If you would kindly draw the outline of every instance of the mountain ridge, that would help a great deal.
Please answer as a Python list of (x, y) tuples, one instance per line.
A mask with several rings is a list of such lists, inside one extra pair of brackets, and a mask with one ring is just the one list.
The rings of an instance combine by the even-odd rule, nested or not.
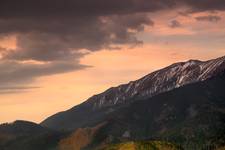
[[(212, 77), (225, 70), (225, 56), (219, 58), (206, 61), (190, 60), (185, 62), (181, 62), (175, 63), (169, 66), (159, 70), (153, 72), (135, 81), (132, 81), (127, 84), (123, 84), (116, 87), (113, 87), (108, 89), (102, 93), (95, 95), (91, 97), (81, 104), (74, 107), (66, 111), (60, 112), (48, 118), (40, 124), (51, 128), (59, 129), (59, 125), (61, 129), (65, 128), (74, 129), (82, 126), (86, 124), (87, 116), (92, 117), (93, 121), (97, 120), (105, 115), (105, 114), (115, 110), (121, 105), (132, 102), (133, 100), (138, 99), (155, 96), (155, 95), (169, 91), (191, 83), (200, 82)], [(66, 122), (70, 122), (67, 126)]]
[[(65, 150), (64, 148), (71, 150), (98, 150), (105, 147), (111, 149), (111, 145), (119, 146), (133, 141), (139, 141), (143, 144), (147, 142), (153, 143), (155, 140), (165, 142), (173, 143), (186, 150), (213, 148), (219, 148), (225, 146), (225, 130), (224, 126), (225, 116), (225, 95), (224, 91), (225, 87), (225, 70), (218, 75), (204, 81), (191, 84), (166, 92), (160, 94), (150, 98), (144, 98), (122, 106), (113, 112), (108, 114), (103, 118), (94, 123), (89, 127), (87, 125), (67, 133), (63, 132), (59, 133), (53, 132), (41, 132), (29, 133), (26, 126), (35, 126), (40, 127), (37, 124), (24, 121), (18, 121), (12, 124), (8, 124), (9, 126), (14, 128), (14, 125), (25, 125), (25, 135), (19, 136), (15, 133), (16, 138), (12, 138), (4, 136), (0, 137), (0, 149), (9, 150), (13, 150), (17, 149), (24, 150)], [(92, 116), (88, 116), (87, 120), (91, 122)], [(77, 143), (80, 139), (83, 143)], [(2, 125), (7, 127), (7, 124)], [(128, 147), (121, 147), (126, 149)]]
[[(94, 128), (100, 123), (104, 121), (105, 123), (101, 128), (96, 131), (90, 144), (86, 145), (85, 150), (90, 150), (97, 149), (107, 144), (112, 144), (127, 141), (149, 141), (156, 140), (167, 141), (171, 143), (176, 143), (186, 150), (201, 149), (207, 149), (207, 147), (211, 149), (217, 148), (225, 145), (225, 129), (224, 125), (225, 117), (225, 95), (224, 91), (225, 87), (225, 72), (201, 82), (190, 84), (155, 96), (150, 98), (146, 98), (124, 105), (115, 111), (111, 113), (91, 127)], [(76, 133), (81, 129), (79, 128), (73, 132)], [(76, 146), (75, 142), (71, 145)]]
[[(122, 84), (118, 86), (114, 87), (112, 87), (99, 94), (93, 96), (87, 99), (84, 103), (90, 101), (94, 101), (93, 107), (95, 107), (92, 109), (101, 108), (101, 106), (107, 98), (105, 98), (107, 94), (116, 89), (120, 90), (124, 93), (128, 93), (132, 88), (132, 87), (139, 86), (140, 82), (145, 82), (143, 81), (147, 80), (153, 76), (158, 76), (158, 74), (164, 70), (167, 70), (171, 68), (174, 69), (177, 67), (182, 66), (182, 70), (184, 68), (186, 69), (194, 64), (197, 68), (199, 64), (199, 66), (202, 71), (201, 76), (196, 80), (198, 81), (191, 81), (187, 83), (180, 84), (179, 82), (183, 82), (181, 80), (177, 83), (175, 87), (172, 87), (168, 89), (157, 92), (155, 92), (160, 90), (158, 89), (154, 89), (153, 92), (149, 92), (150, 94), (147, 93), (146, 96), (153, 96), (160, 93), (165, 92), (172, 89), (179, 87), (183, 85), (195, 82), (202, 81), (215, 75), (216, 75), (214, 66), (215, 68), (219, 63), (219, 66), (225, 63), (225, 56), (214, 59), (205, 61), (195, 60), (191, 59), (185, 62), (178, 62), (170, 65), (166, 67), (155, 71), (150, 73), (139, 79), (134, 81), (130, 81), (130, 82), (126, 84)], [(120, 98), (116, 97), (108, 104), (107, 105), (107, 101), (105, 106), (109, 106), (114, 105), (118, 103), (119, 99)], [(139, 91), (133, 91), (129, 98), (124, 98), (122, 95), (122, 100), (131, 98), (137, 94), (140, 94)], [(210, 66), (212, 70), (204, 70), (205, 69), (210, 68)], [(224, 64), (223, 69), (225, 69), (225, 65)], [(125, 89), (126, 90), (122, 90), (124, 87)], [(179, 79), (182, 79), (182, 75), (181, 77)], [(143, 94), (144, 96), (144, 93), (140, 93)], [(211, 73), (210, 75), (208, 74)], [(165, 85), (161, 86), (162, 87)]]
[[(166, 88), (170, 87), (174, 87), (169, 90), (153, 95), (145, 95), (135, 96), (127, 99), (126, 103), (119, 103), (98, 108), (93, 108), (93, 102), (87, 101), (66, 111), (58, 113), (50, 117), (47, 124), (43, 123), (37, 124), (31, 122), (18, 120), (12, 123), (8, 123), (0, 125), (0, 149), (9, 150), (13, 150), (17, 149), (24, 150), (65, 150), (65, 148), (69, 150), (92, 150), (102, 148), (107, 145), (116, 144), (133, 141), (150, 142), (157, 140), (177, 144), (186, 150), (211, 148), (223, 147), (225, 144), (225, 129), (224, 125), (225, 119), (225, 95), (224, 91), (225, 87), (225, 57), (203, 62), (196, 60), (190, 60), (186, 62), (176, 63), (147, 75), (135, 82), (144, 82), (146, 86), (140, 89), (145, 90), (152, 87), (151, 80), (156, 81), (160, 83), (165, 81), (166, 84), (156, 84), (162, 86), (167, 85)], [(109, 88), (106, 93), (113, 94)], [(126, 86), (128, 89), (133, 87)], [(114, 90), (119, 87), (113, 87)], [(133, 84), (135, 81), (129, 82)]]

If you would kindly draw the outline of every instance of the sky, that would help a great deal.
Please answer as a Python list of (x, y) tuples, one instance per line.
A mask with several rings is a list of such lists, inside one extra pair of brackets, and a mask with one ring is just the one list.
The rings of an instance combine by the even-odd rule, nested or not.
[(225, 0), (219, 0), (119, 0), (22, 0), (18, 1), (10, 0), (0, 0), (0, 123), (7, 122), (11, 122), (15, 120), (27, 120), (39, 123), (47, 117), (57, 112), (66, 110), (85, 101), (88, 98), (95, 94), (100, 93), (113, 86), (117, 86), (139, 78), (156, 70), (177, 62), (193, 59), (206, 60), (216, 58), (225, 55)]

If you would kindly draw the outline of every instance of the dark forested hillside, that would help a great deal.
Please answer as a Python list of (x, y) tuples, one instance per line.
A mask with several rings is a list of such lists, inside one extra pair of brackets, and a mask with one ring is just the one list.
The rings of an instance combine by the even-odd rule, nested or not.
[(123, 141), (124, 139), (131, 140), (143, 140), (154, 139), (167, 140), (181, 145), (186, 148), (191, 149), (195, 146), (197, 150), (207, 145), (215, 146), (220, 146), (225, 144), (225, 74), (221, 74), (221, 75), (203, 82), (193, 84), (165, 93), (159, 95), (152, 98), (143, 99), (127, 105), (113, 113), (107, 116), (107, 123), (95, 136), (95, 140), (93, 140), (92, 146), (98, 145), (103, 141), (109, 141), (114, 142)]
[(12, 123), (7, 123), (0, 125), (0, 150), (51, 150), (55, 150), (57, 147), (59, 140), (64, 134), (51, 130), (34, 123), (25, 121), (16, 121)]

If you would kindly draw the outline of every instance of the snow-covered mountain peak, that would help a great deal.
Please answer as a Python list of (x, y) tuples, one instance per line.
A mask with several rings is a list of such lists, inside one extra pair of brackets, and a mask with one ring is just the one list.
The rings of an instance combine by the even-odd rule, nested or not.
[(87, 103), (93, 105), (93, 109), (97, 109), (100, 108), (129, 102), (142, 97), (151, 97), (160, 93), (168, 91), (188, 84), (205, 80), (212, 77), (225, 70), (225, 57), (220, 57), (220, 58), (207, 61), (191, 60), (185, 62), (181, 62), (173, 64), (167, 67), (149, 74), (138, 80), (129, 82), (128, 84), (124, 84), (117, 87), (113, 87), (98, 95), (96, 95), (88, 99)]
[(193, 59), (191, 59), (186, 62), (185, 63), (195, 64), (202, 63), (202, 61)]

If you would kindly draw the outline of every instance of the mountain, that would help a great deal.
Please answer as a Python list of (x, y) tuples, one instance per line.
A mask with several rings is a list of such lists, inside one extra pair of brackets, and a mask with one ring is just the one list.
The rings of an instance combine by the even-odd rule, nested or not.
[(190, 60), (186, 62), (181, 62), (173, 64), (163, 69), (151, 73), (140, 79), (117, 87), (113, 87), (100, 94), (93, 96), (83, 103), (68, 110), (63, 112), (58, 113), (48, 118), (41, 123), (40, 125), (59, 130), (72, 130), (81, 127), (87, 126), (91, 126), (96, 123), (105, 118), (107, 114), (111, 113), (115, 111), (124, 105), (131, 103), (136, 100), (138, 100), (152, 97), (165, 92), (193, 83), (201, 82), (211, 78), (217, 75), (225, 70), (225, 57), (222, 57), (208, 61)]
[(65, 150), (85, 150), (134, 149), (138, 148), (143, 150), (147, 147), (154, 150), (173, 149), (195, 150), (196, 149), (201, 150), (208, 149), (213, 150), (225, 147), (225, 82), (225, 57), (203, 62), (196, 60), (191, 60), (186, 62), (176, 63), (158, 71), (152, 73), (136, 81), (131, 82), (127, 84), (112, 88), (98, 95), (91, 97), (85, 102), (66, 111), (56, 114), (39, 124), (26, 121), (17, 121), (0, 125), (0, 150)]
[[(225, 71), (215, 77), (213, 77), (204, 81), (191, 84), (166, 92), (150, 98), (141, 99), (128, 104), (124, 105), (113, 112), (108, 114), (105, 118), (92, 127), (92, 129), (103, 123), (103, 125), (94, 132), (91, 139), (83, 150), (90, 150), (99, 149), (108, 144), (130, 141), (155, 141), (153, 140), (167, 141), (170, 143), (175, 143), (186, 150), (203, 149), (208, 149), (212, 150), (225, 145), (225, 91), (224, 93), (225, 85)], [(72, 146), (77, 141), (70, 139)], [(80, 129), (75, 131), (76, 135)], [(69, 149), (71, 150), (77, 150), (76, 149)]]
[(57, 146), (57, 144), (62, 136), (62, 134), (60, 133), (46, 128), (34, 123), (26, 121), (19, 120), (12, 123), (5, 123), (0, 125), (0, 150), (16, 150), (14, 149), (23, 150), (38, 150), (42, 149), (43, 150), (47, 150), (51, 149), (54, 150)]
[[(134, 102), (125, 104), (110, 113), (105, 114), (104, 118), (97, 120), (94, 124), (91, 117), (86, 120), (92, 122), (92, 127), (84, 127), (74, 130), (67, 134), (54, 131), (34, 123), (23, 121), (17, 121), (11, 124), (4, 124), (0, 125), (0, 150), (13, 150), (17, 149), (22, 150), (81, 150), (97, 150), (102, 149), (106, 150), (116, 148), (128, 148), (125, 146), (131, 146), (131, 149), (137, 146), (153, 146), (154, 150), (158, 149), (159, 150), (168, 149), (165, 144), (163, 147), (157, 148), (164, 143), (174, 143), (178, 146), (179, 149), (189, 150), (198, 149), (214, 149), (225, 146), (225, 95), (224, 91), (225, 87), (225, 72), (223, 71), (204, 81), (186, 85), (167, 92), (162, 93), (155, 96), (132, 100)], [(153, 141), (162, 141), (158, 144)], [(135, 144), (131, 144), (133, 140)], [(171, 146), (175, 148), (173, 144)]]

